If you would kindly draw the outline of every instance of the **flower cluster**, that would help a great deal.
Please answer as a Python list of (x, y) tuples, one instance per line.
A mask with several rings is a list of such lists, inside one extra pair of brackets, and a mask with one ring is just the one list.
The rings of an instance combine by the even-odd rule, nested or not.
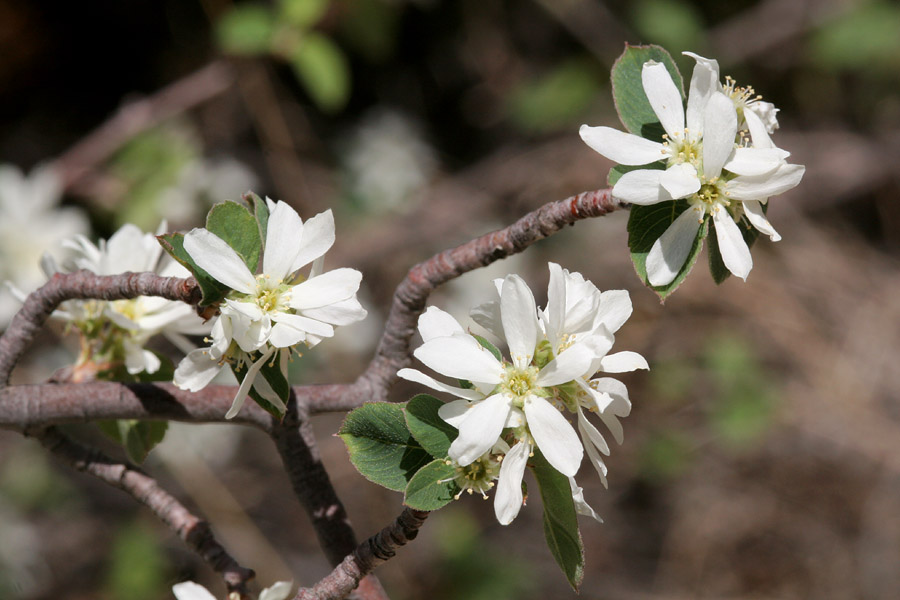
[[(212, 328), (210, 346), (190, 352), (176, 368), (174, 382), (181, 388), (196, 391), (205, 387), (227, 364), (243, 379), (226, 418), (233, 418), (238, 412), (251, 389), (279, 410), (284, 411), (284, 402), (265, 376), (257, 377), (267, 364), (278, 369), (286, 381), (288, 363), (295, 346), (302, 343), (310, 347), (333, 335), (335, 326), (347, 325), (362, 319), (367, 314), (355, 297), (361, 281), (361, 272), (346, 268), (323, 272), (323, 256), (335, 241), (334, 219), (330, 209), (304, 222), (287, 203), (267, 199), (268, 215), (261, 273), (253, 274), (235, 250), (219, 237), (206, 229), (195, 229), (184, 236), (184, 248), (196, 265), (231, 290), (222, 303), (219, 315)], [(299, 270), (311, 264), (305, 277)]]
[[(113, 370), (122, 364), (130, 375), (145, 373), (153, 376), (162, 365), (159, 356), (144, 347), (153, 336), (162, 335), (185, 353), (195, 348), (185, 335), (205, 335), (209, 330), (190, 305), (157, 297), (140, 296), (136, 298), (112, 301), (94, 300), (68, 300), (52, 316), (67, 321), (82, 334), (82, 346), (76, 369)], [(106, 240), (100, 240), (96, 245), (81, 234), (64, 241), (63, 246), (72, 252), (70, 268), (87, 270), (100, 275), (114, 275), (126, 272), (153, 272), (165, 277), (187, 277), (191, 273), (165, 254), (153, 234), (143, 232), (134, 225), (126, 224)], [(40, 263), (47, 277), (64, 270), (46, 253)], [(14, 290), (23, 302), (24, 293)], [(163, 232), (167, 227), (164, 221), (159, 228)]]
[[(172, 586), (172, 592), (177, 600), (216, 600), (216, 597), (204, 587), (192, 581), (186, 581)], [(293, 586), (292, 582), (284, 581), (280, 581), (261, 591), (259, 595), (259, 600), (286, 600), (291, 597), (291, 591)]]
[[(471, 318), (508, 345), (510, 359), (505, 358), (487, 341), (467, 332), (452, 316), (432, 306), (419, 319), (418, 329), (425, 343), (413, 352), (416, 358), (437, 373), (464, 381), (461, 387), (449, 385), (415, 369), (401, 369), (398, 376), (459, 397), (440, 408), (440, 417), (460, 431), (449, 450), (449, 458), (456, 463), (460, 489), (484, 493), (498, 482), (494, 506), (498, 521), (508, 525), (517, 515), (523, 503), (521, 482), (529, 458), (537, 448), (551, 466), (569, 478), (578, 511), (597, 517), (585, 502), (574, 480), (585, 451), (605, 485), (607, 469), (600, 455), (609, 453), (609, 446), (585, 413), (595, 413), (621, 443), (622, 429), (618, 420), (631, 412), (627, 391), (621, 383), (609, 377), (592, 378), (597, 371), (622, 372), (648, 367), (645, 359), (633, 352), (610, 353), (615, 333), (631, 314), (631, 301), (625, 290), (601, 292), (589, 281), (551, 262), (547, 307), (539, 311), (531, 290), (517, 274), (495, 281), (499, 299), (473, 309)], [(576, 415), (578, 434), (563, 414), (569, 411)]]
[(666, 133), (662, 143), (606, 127), (581, 126), (580, 135), (589, 146), (604, 156), (623, 165), (648, 167), (625, 172), (613, 186), (613, 196), (639, 206), (685, 199), (690, 207), (679, 215), (653, 245), (646, 259), (648, 282), (654, 286), (665, 286), (675, 279), (687, 259), (700, 227), (711, 217), (724, 265), (735, 275), (745, 280), (752, 267), (752, 259), (738, 223), (745, 219), (748, 224), (777, 242), (780, 237), (766, 218), (764, 207), (769, 197), (782, 193), (796, 186), (804, 174), (804, 166), (786, 163), (789, 153), (776, 147), (769, 136), (778, 126), (773, 105), (762, 101), (751, 88), (738, 87), (730, 77), (722, 86), (717, 62), (691, 53), (685, 53), (696, 60), (686, 106), (682, 102), (681, 94), (664, 64), (648, 60), (642, 67), (642, 85), (648, 101)]

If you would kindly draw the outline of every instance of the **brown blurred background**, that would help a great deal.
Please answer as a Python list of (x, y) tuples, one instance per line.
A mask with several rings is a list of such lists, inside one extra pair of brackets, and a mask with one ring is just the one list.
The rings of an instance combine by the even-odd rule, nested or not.
[[(775, 142), (808, 170), (800, 187), (771, 201), (769, 218), (785, 239), (757, 243), (749, 281), (714, 285), (702, 257), (686, 282), (663, 306), (635, 277), (626, 247), (625, 213), (581, 223), (484, 273), (468, 274), (432, 299), (459, 317), (490, 294), (490, 278), (520, 272), (543, 302), (548, 259), (583, 273), (602, 289), (629, 289), (635, 308), (615, 347), (643, 353), (652, 371), (624, 375), (634, 405), (622, 446), (613, 448), (607, 491), (586, 464), (579, 479), (605, 523), (581, 522), (588, 562), (581, 597), (589, 599), (775, 598), (894, 599), (900, 594), (900, 372), (893, 366), (900, 336), (900, 135), (900, 4), (887, 0), (771, 0), (762, 2), (697, 0), (525, 1), (350, 0), (259, 3), (158, 0), (70, 2), (0, 0), (0, 162), (25, 170), (53, 161), (66, 186), (60, 205), (84, 212), (95, 236), (107, 237), (125, 221), (152, 231), (165, 216), (173, 229), (199, 225), (210, 203), (237, 196), (247, 188), (290, 202), (305, 218), (332, 206), (339, 234), (328, 264), (361, 269), (369, 319), (309, 352), (294, 373), (295, 382), (352, 381), (370, 356), (393, 288), (412, 263), (506, 223), (543, 203), (604, 186), (610, 163), (586, 147), (576, 135), (579, 124), (618, 126), (607, 73), (626, 42), (663, 44), (688, 78), (693, 61), (679, 54), (687, 49), (719, 60), (722, 69), (781, 108)], [(170, 599), (169, 586), (190, 577), (222, 595), (222, 584), (161, 525), (122, 494), (54, 462), (37, 444), (11, 432), (0, 432), (0, 599)], [(208, 518), (237, 559), (257, 570), (261, 584), (287, 578), (310, 585), (328, 571), (271, 443), (260, 434), (224, 426), (175, 426), (144, 467)], [(431, 516), (417, 540), (377, 572), (394, 599), (565, 599), (573, 595), (544, 545), (537, 497), (508, 528), (495, 523), (491, 503), (468, 497)], [(334, 415), (315, 420), (324, 459), (360, 537), (371, 535), (400, 512), (402, 497), (366, 482), (349, 464)], [(17, 373), (17, 381), (39, 381), (75, 356), (48, 333)], [(16, 248), (1, 247), (0, 265), (19, 260)], [(398, 402), (417, 390), (404, 384), (391, 396)], [(125, 106), (112, 126), (96, 131)]]

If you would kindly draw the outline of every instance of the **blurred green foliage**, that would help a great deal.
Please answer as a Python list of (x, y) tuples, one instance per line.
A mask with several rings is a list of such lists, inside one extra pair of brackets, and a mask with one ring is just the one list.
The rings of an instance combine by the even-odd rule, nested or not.
[(605, 78), (591, 62), (580, 59), (574, 59), (564, 62), (547, 73), (521, 83), (509, 96), (509, 114), (512, 120), (522, 131), (530, 133), (542, 133), (577, 126), (587, 109), (601, 93), (601, 83)]
[(273, 6), (249, 3), (237, 4), (221, 17), (217, 24), (217, 39), (222, 50), (230, 54), (250, 56), (270, 55), (290, 64), (296, 76), (306, 89), (312, 99), (321, 110), (331, 113), (341, 110), (349, 99), (351, 76), (349, 63), (342, 50), (332, 39), (313, 28), (328, 13), (329, 0), (281, 0)]
[(636, 29), (646, 41), (663, 46), (673, 55), (677, 55), (686, 50), (697, 52), (703, 45), (704, 36), (702, 16), (696, 5), (680, 0), (641, 0), (631, 3), (631, 15)]
[(0, 474), (0, 495), (23, 512), (31, 511), (66, 512), (78, 509), (81, 499), (77, 490), (49, 464), (47, 453), (35, 442), (18, 446), (13, 452), (5, 456)]
[(438, 550), (440, 569), (432, 572), (433, 576), (441, 578), (431, 588), (436, 592), (431, 596), (434, 600), (454, 600), (462, 598), (469, 600), (513, 600), (529, 596), (528, 592), (534, 589), (533, 569), (524, 561), (498, 548), (486, 547), (476, 522), (468, 512), (452, 505), (446, 510), (440, 512), (440, 519), (436, 519), (434, 540)]
[(810, 53), (822, 68), (833, 70), (857, 70), (865, 75), (886, 75), (896, 78), (900, 73), (900, 6), (896, 1), (880, 0), (857, 3), (826, 23), (812, 35), (810, 42)]
[(156, 535), (138, 521), (123, 526), (118, 530), (109, 556), (111, 561), (106, 577), (106, 590), (110, 598), (134, 600), (153, 600), (167, 596), (168, 580), (168, 563), (159, 547)]

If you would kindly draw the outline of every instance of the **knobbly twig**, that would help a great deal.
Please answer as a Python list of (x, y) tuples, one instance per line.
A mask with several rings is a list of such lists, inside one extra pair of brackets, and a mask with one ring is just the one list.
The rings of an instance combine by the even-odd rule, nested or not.
[[(352, 410), (366, 402), (385, 400), (397, 380), (396, 371), (411, 364), (410, 342), (428, 297), (437, 287), (465, 273), (521, 251), (579, 220), (608, 214), (626, 206), (612, 197), (610, 190), (596, 190), (546, 204), (507, 227), (442, 252), (413, 267), (397, 287), (381, 340), (367, 369), (352, 383), (294, 387), (286, 416), (278, 422), (253, 403), (248, 403), (233, 422), (253, 426), (270, 434), (279, 452), (299, 501), (309, 515), (321, 545), (335, 571), (311, 588), (299, 591), (297, 599), (341, 599), (357, 587), (357, 596), (371, 600), (388, 598), (370, 571), (393, 556), (396, 548), (413, 539), (428, 513), (406, 509), (395, 522), (359, 546), (343, 507), (322, 464), (313, 437), (309, 416), (317, 413)], [(129, 273), (103, 277), (83, 270), (68, 274), (57, 274), (28, 298), (0, 340), (0, 427), (39, 437), (46, 447), (73, 467), (92, 474), (124, 490), (149, 507), (216, 570), (222, 573), (230, 590), (243, 595), (252, 571), (239, 566), (211, 536), (208, 525), (188, 512), (149, 476), (105, 457), (99, 451), (76, 444), (53, 429), (53, 425), (102, 419), (160, 419), (190, 422), (222, 422), (236, 390), (229, 386), (212, 386), (193, 394), (166, 384), (132, 384), (108, 382), (40, 384), (8, 386), (11, 372), (46, 320), (61, 303), (74, 299), (118, 300), (153, 295), (197, 305), (201, 295), (195, 279), (164, 278), (151, 273)]]
[(238, 564), (216, 540), (208, 523), (189, 512), (180, 502), (159, 486), (155, 480), (131, 466), (117, 462), (95, 449), (86, 447), (72, 440), (53, 428), (48, 428), (36, 436), (49, 451), (77, 470), (91, 474), (108, 484), (125, 491), (140, 503), (146, 506), (181, 539), (217, 572), (221, 573), (230, 593), (237, 593), (241, 599), (248, 598), (247, 583), (255, 576), (254, 571)]

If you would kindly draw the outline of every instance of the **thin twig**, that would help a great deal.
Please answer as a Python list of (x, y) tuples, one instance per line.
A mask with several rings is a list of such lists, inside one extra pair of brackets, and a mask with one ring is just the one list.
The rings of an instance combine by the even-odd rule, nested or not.
[(42, 444), (51, 452), (77, 470), (88, 473), (127, 493), (140, 503), (146, 506), (213, 569), (222, 574), (229, 592), (237, 592), (242, 599), (249, 597), (246, 585), (254, 576), (253, 570), (240, 566), (215, 539), (208, 523), (192, 514), (175, 498), (166, 491), (152, 478), (133, 467), (115, 461), (94, 448), (89, 448), (71, 440), (52, 427), (36, 435)]
[(59, 173), (66, 189), (76, 185), (87, 174), (108, 159), (125, 143), (139, 133), (151, 128), (168, 119), (207, 101), (224, 92), (232, 85), (234, 78), (232, 70), (226, 62), (220, 60), (211, 63), (162, 89), (151, 96), (123, 105), (116, 114), (56, 159), (53, 165)]
[(142, 295), (157, 296), (196, 305), (200, 299), (200, 290), (194, 278), (162, 277), (152, 273), (125, 273), (117, 275), (103, 276), (84, 270), (65, 274), (57, 273), (44, 285), (29, 295), (5, 332), (0, 338), (0, 389), (8, 384), (12, 370), (43, 324), (62, 302), (73, 299), (91, 299), (114, 300), (135, 298)]
[(299, 590), (294, 600), (336, 600), (344, 598), (359, 584), (361, 579), (376, 567), (395, 556), (397, 548), (404, 545), (416, 537), (420, 528), (428, 516), (428, 512), (406, 508), (394, 522), (362, 543), (351, 553), (327, 576), (321, 580), (312, 588), (304, 588)]
[[(309, 517), (322, 549), (331, 565), (336, 567), (357, 545), (356, 538), (343, 505), (339, 499), (321, 459), (310, 422), (307, 407), (292, 394), (285, 417), (280, 423), (274, 422), (271, 434), (281, 457), (295, 494)], [(378, 580), (371, 576), (359, 590), (357, 595), (364, 600), (389, 600)]]

